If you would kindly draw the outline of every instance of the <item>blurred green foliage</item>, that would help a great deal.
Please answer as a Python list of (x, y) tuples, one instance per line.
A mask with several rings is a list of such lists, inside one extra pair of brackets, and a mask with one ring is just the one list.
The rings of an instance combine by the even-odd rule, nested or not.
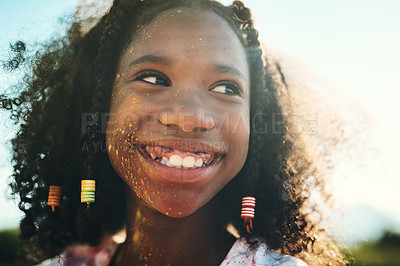
[(26, 265), (23, 259), (22, 246), (19, 240), (19, 229), (7, 229), (0, 231), (0, 265), (4, 266), (13, 265)]
[(346, 256), (349, 262), (349, 265), (382, 266), (400, 266), (400, 235), (395, 233), (387, 232), (381, 237), (381, 239), (375, 242), (367, 242), (358, 244), (350, 249), (343, 252)]

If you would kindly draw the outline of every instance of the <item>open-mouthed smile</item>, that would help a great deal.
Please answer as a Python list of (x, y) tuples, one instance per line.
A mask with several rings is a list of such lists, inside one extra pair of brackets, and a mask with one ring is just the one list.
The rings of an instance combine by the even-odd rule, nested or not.
[(158, 146), (151, 144), (135, 144), (140, 153), (152, 167), (149, 169), (156, 171), (154, 176), (163, 180), (181, 183), (190, 183), (208, 179), (209, 175), (214, 172), (215, 168), (224, 157), (222, 154), (213, 152), (189, 151), (178, 149), (174, 149), (166, 147)]
[(144, 153), (150, 157), (155, 161), (166, 166), (181, 169), (195, 169), (209, 166), (215, 161), (217, 161), (222, 158), (221, 154), (205, 152), (195, 152), (185, 151), (163, 147), (160, 146), (140, 145), (139, 148), (142, 153)]

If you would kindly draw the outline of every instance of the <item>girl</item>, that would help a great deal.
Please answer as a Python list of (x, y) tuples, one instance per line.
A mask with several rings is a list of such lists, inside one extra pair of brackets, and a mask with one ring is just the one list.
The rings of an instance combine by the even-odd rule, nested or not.
[[(51, 43), (35, 59), (32, 75), (26, 80), (28, 86), (20, 95), (23, 104), (16, 111), (17, 117), (24, 118), (19, 132), (13, 141), (14, 181), (11, 185), (15, 194), (19, 194), (21, 201), (19, 206), (26, 214), (21, 223), (21, 235), (36, 247), (36, 260), (61, 255), (42, 264), (89, 265), (304, 265), (303, 260), (310, 263), (335, 264), (341, 259), (334, 246), (324, 239), (323, 233), (316, 220), (311, 218), (316, 212), (308, 202), (310, 178), (318, 179), (315, 168), (301, 147), (299, 137), (286, 130), (290, 120), (287, 115), (290, 110), (289, 102), (285, 100), (285, 81), (279, 67), (262, 52), (249, 10), (239, 0), (227, 7), (210, 0), (115, 0), (112, 8), (88, 33), (83, 33), (84, 21), (74, 23), (65, 39)], [(122, 229), (127, 233), (119, 245), (112, 236)]]

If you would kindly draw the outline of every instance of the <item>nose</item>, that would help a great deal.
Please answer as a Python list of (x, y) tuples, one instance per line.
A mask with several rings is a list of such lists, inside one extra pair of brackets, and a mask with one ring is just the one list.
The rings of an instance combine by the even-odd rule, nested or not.
[(167, 126), (175, 126), (184, 132), (188, 133), (196, 130), (207, 130), (211, 129), (215, 127), (215, 122), (211, 114), (205, 111), (204, 108), (200, 108), (199, 104), (192, 103), (186, 102), (188, 103), (178, 105), (174, 108), (163, 111), (158, 114), (158, 118), (161, 123)]

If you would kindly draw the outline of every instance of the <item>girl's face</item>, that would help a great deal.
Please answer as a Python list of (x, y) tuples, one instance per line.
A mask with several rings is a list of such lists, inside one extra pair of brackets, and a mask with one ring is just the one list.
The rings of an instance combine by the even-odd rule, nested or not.
[(237, 36), (224, 19), (209, 11), (182, 8), (169, 10), (160, 14), (147, 25), (139, 29), (120, 58), (113, 88), (110, 115), (106, 137), (109, 157), (115, 170), (145, 205), (171, 217), (184, 217), (193, 213), (213, 198), (238, 173), (245, 163), (249, 139), (249, 108), (250, 86), (249, 70), (244, 49)]

